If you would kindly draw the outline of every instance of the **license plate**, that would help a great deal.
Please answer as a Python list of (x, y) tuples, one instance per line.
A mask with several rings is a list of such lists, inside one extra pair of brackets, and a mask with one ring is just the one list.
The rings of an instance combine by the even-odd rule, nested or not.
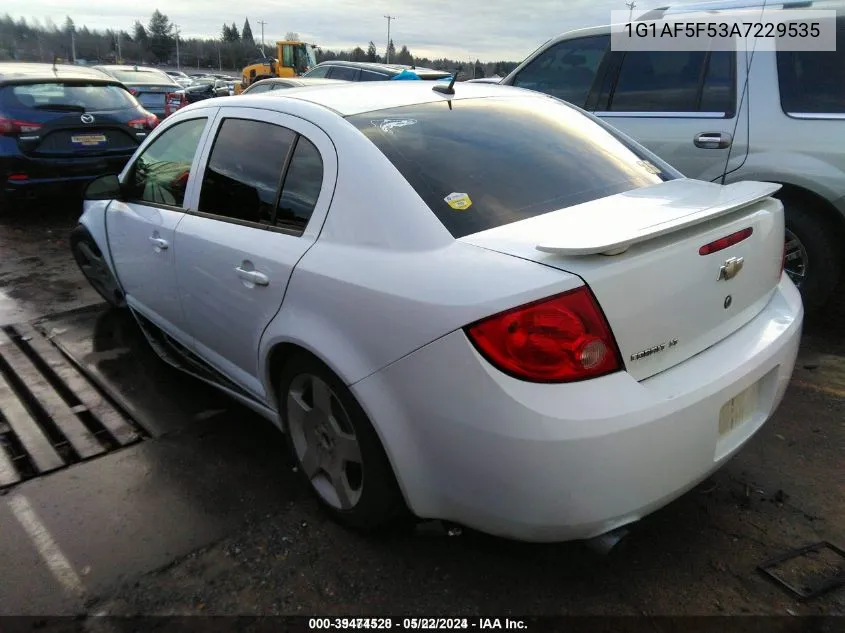
[(742, 425), (752, 417), (758, 408), (760, 391), (760, 381), (754, 384), (727, 402), (720, 410), (719, 423), (719, 435), (725, 435)]
[(107, 143), (107, 136), (100, 134), (98, 135), (72, 135), (71, 138), (72, 143), (85, 146), (98, 146)]
[(162, 106), (165, 102), (165, 93), (148, 93), (146, 94), (141, 94), (139, 97), (139, 101), (142, 105), (157, 106)]

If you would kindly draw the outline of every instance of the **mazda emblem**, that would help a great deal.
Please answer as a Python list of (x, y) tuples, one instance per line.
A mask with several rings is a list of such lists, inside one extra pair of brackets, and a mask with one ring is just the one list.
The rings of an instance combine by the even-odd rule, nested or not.
[(94, 122), (95, 121), (95, 117), (93, 115), (89, 114), (82, 114), (80, 118), (83, 123), (89, 124)]

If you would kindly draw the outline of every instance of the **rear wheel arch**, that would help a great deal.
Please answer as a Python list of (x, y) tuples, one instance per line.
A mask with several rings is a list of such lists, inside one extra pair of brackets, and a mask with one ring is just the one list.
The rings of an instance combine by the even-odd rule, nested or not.
[[(800, 286), (806, 310), (811, 312), (824, 306), (837, 286), (845, 267), (842, 244), (845, 240), (845, 217), (826, 199), (813, 191), (796, 185), (782, 183), (782, 188), (774, 195), (784, 204), (786, 228), (797, 237), (807, 252), (807, 281)], [(821, 277), (816, 274), (820, 265), (825, 271)]]

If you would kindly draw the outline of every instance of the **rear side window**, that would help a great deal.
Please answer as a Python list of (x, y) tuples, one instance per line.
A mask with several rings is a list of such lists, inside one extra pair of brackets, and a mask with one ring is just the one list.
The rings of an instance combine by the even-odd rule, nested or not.
[(335, 66), (331, 68), (328, 77), (333, 79), (349, 81), (355, 81), (358, 74), (358, 70), (359, 69), (341, 66)]
[(206, 124), (206, 118), (199, 118), (179, 123), (166, 130), (147, 147), (135, 162), (125, 186), (127, 200), (169, 206), (182, 207), (191, 168), (198, 145)]
[(124, 88), (114, 85), (105, 85), (78, 83), (45, 82), (44, 83), (17, 85), (6, 91), (5, 105), (14, 109), (35, 109), (49, 111), (110, 111), (137, 107), (134, 99)]
[(223, 121), (214, 144), (203, 180), (199, 207), (199, 211), (235, 220), (263, 224), (272, 224), (279, 186), (286, 158), (296, 138), (296, 134), (287, 128), (264, 122), (231, 118)]
[(620, 112), (668, 112), (688, 113), (701, 112), (719, 113), (732, 117), (734, 109), (734, 79), (735, 53), (730, 51), (631, 51), (626, 53), (623, 59), (616, 84), (611, 96), (609, 110)]
[(323, 164), (318, 150), (310, 141), (300, 136), (297, 141), (295, 149), (284, 182), (278, 206), (278, 211), (273, 224), (304, 230), (316, 204), (322, 186), (323, 176)]
[(836, 51), (777, 51), (777, 67), (782, 110), (789, 114), (845, 114), (845, 17), (838, 17), (836, 25)]
[(366, 70), (362, 69), (360, 72), (359, 81), (383, 81), (388, 80), (391, 78), (385, 74)]
[(602, 60), (609, 49), (610, 36), (602, 35), (564, 41), (552, 46), (540, 54), (520, 71), (513, 81), (514, 86), (530, 89), (557, 97), (580, 107), (584, 107), (587, 97), (592, 86)]
[(418, 193), (453, 236), (457, 238), (588, 201), (677, 178), (679, 174), (636, 145), (620, 139), (609, 126), (596, 122), (558, 100), (540, 97), (467, 99), (446, 103), (438, 102), (378, 111), (347, 118), (380, 149)]

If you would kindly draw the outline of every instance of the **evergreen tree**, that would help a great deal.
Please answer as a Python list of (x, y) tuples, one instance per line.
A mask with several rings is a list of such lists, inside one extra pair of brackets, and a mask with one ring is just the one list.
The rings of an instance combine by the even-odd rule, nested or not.
[(373, 41), (370, 41), (367, 49), (366, 56), (366, 60), (373, 63), (378, 61), (378, 56), (376, 47)]
[(167, 61), (174, 45), (173, 35), (173, 26), (168, 17), (156, 9), (153, 14), (148, 25), (149, 43), (149, 48), (156, 60), (162, 62)]
[(249, 22), (247, 17), (241, 31), (241, 39), (245, 42), (250, 44), (254, 43), (254, 38), (251, 27)]

